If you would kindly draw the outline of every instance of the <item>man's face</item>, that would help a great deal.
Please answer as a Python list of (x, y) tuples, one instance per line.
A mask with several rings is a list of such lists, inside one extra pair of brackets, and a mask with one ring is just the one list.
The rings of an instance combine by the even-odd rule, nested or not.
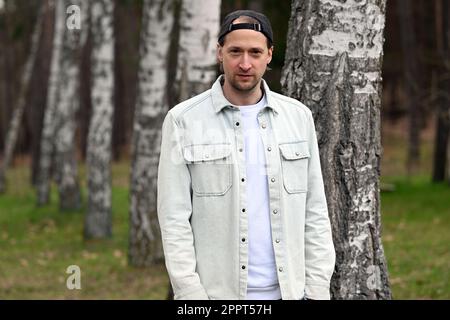
[(273, 48), (268, 49), (266, 37), (260, 32), (244, 29), (233, 31), (226, 35), (225, 42), (223, 46), (218, 45), (217, 58), (223, 62), (223, 68), (225, 76), (225, 81), (235, 90), (239, 92), (250, 92), (258, 86), (262, 77), (266, 71), (267, 65), (271, 62)]

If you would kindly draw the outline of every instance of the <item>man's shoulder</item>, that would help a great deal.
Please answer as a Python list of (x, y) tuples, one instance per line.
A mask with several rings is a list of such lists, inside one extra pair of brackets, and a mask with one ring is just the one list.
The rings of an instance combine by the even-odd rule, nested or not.
[(179, 119), (181, 117), (185, 114), (198, 108), (202, 106), (202, 104), (209, 101), (211, 97), (211, 89), (209, 89), (199, 94), (179, 103), (169, 110), (169, 112), (175, 119)]
[(311, 110), (305, 105), (299, 101), (295, 99), (276, 92), (272, 91), (270, 93), (272, 97), (276, 102), (280, 108), (284, 111), (288, 113), (293, 112), (299, 112), (307, 116), (311, 114)]

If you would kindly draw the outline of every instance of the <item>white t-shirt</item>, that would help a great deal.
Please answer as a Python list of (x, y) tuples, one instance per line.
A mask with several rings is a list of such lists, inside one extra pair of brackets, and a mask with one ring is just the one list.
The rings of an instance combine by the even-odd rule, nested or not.
[(248, 223), (248, 242), (249, 250), (247, 300), (273, 300), (281, 298), (272, 241), (270, 218), (268, 185), (264, 147), (261, 137), (257, 116), (259, 112), (267, 104), (265, 95), (256, 105), (240, 106), (241, 118), (244, 136), (244, 145), (246, 164), (246, 188)]

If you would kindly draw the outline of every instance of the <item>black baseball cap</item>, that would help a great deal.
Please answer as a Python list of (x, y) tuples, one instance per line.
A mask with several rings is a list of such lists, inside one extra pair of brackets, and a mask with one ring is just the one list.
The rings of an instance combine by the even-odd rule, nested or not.
[[(242, 29), (248, 29), (257, 31), (263, 33), (269, 41), (269, 45), (273, 45), (273, 34), (270, 22), (268, 18), (264, 14), (251, 10), (238, 10), (228, 14), (225, 18), (221, 26), (218, 38), (219, 43), (222, 43), (224, 37), (229, 33), (235, 30)], [(233, 24), (233, 21), (242, 16), (252, 17), (260, 23), (239, 23)]]

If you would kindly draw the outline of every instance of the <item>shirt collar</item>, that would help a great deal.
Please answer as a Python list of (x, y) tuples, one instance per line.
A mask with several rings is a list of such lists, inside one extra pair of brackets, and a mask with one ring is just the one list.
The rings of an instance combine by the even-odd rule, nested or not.
[[(223, 94), (222, 83), (224, 75), (220, 75), (213, 85), (211, 89), (212, 95), (212, 99), (213, 107), (216, 113), (220, 112), (223, 108), (228, 107), (233, 107), (233, 105), (227, 100)], [(272, 93), (264, 79), (263, 78), (261, 82), (266, 96), (267, 103), (267, 107), (271, 109), (276, 113), (279, 113), (279, 108), (275, 100), (272, 95)]]

